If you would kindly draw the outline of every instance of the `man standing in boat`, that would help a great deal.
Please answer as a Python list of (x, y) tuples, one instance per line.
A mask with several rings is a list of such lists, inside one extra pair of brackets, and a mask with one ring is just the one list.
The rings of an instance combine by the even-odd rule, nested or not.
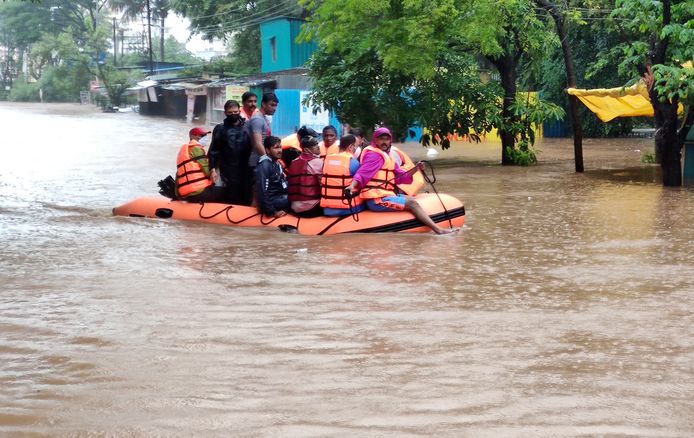
[(257, 108), (257, 101), (258, 99), (256, 94), (250, 91), (246, 91), (241, 97), (242, 107), (240, 110), (241, 117), (243, 117), (246, 121), (250, 120), (255, 113), (259, 111)]
[[(259, 160), (265, 153), (264, 142), (265, 138), (272, 135), (271, 128), (271, 119), (278, 107), (279, 101), (275, 93), (270, 92), (263, 95), (260, 110), (255, 113), (245, 125), (251, 141), (251, 150), (248, 162), (249, 173), (253, 179), (255, 175), (255, 170)], [(255, 184), (251, 181), (251, 187)]]
[(363, 150), (361, 157), (361, 164), (350, 185), (345, 191), (347, 196), (352, 196), (358, 192), (360, 197), (365, 201), (368, 209), (378, 212), (400, 211), (408, 210), (421, 222), (430, 228), (437, 234), (447, 234), (456, 230), (440, 228), (428, 215), (414, 198), (396, 194), (396, 183), (411, 183), (413, 173), (424, 168), (423, 162), (418, 163), (409, 171), (402, 170), (393, 160), (389, 154), (392, 142), (392, 135), (387, 128), (381, 127), (374, 132), (371, 144)]
[(249, 172), (247, 163), (250, 155), (250, 140), (244, 126), (245, 121), (241, 116), (241, 109), (239, 103), (234, 100), (229, 100), (223, 105), (226, 117), (223, 122), (215, 127), (212, 133), (212, 139), (208, 153), (213, 181), (217, 178), (216, 169), (219, 169), (220, 177), (224, 184), (226, 193), (226, 203), (242, 205), (250, 205), (252, 200), (252, 188), (250, 184), (252, 177)]
[(203, 147), (199, 142), (201, 138), (206, 136), (209, 132), (204, 129), (196, 126), (189, 131), (189, 142), (180, 148), (177, 158), (176, 187), (176, 193), (178, 197), (187, 202), (221, 202), (224, 196), (224, 189), (216, 186), (211, 176), (208, 158)]

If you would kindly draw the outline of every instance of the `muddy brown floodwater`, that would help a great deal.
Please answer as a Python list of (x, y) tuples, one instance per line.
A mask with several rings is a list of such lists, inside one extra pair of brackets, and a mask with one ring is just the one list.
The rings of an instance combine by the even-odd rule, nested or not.
[[(640, 151), (652, 150), (652, 139), (587, 140), (584, 146), (586, 173), (574, 174), (571, 140), (542, 142), (539, 166), (524, 168), (499, 166), (499, 144), (460, 144), (435, 160), (439, 190), (464, 199), (468, 213), (465, 229), (453, 236), (383, 234), (309, 237), (264, 230), (112, 216), (111, 208), (138, 196), (156, 194), (156, 181), (174, 170), (175, 155), (189, 128), (185, 123), (135, 114), (102, 114), (87, 106), (1, 103), (0, 120), (3, 131), (0, 188), (0, 437), (194, 436), (527, 437), (694, 437), (694, 190), (662, 188), (655, 166), (640, 163)], [(406, 146), (416, 156), (424, 156), (423, 148)]]

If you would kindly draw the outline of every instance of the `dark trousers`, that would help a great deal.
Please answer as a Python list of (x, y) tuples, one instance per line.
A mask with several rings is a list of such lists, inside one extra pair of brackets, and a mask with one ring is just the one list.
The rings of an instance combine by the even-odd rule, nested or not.
[(204, 190), (204, 191), (197, 195), (188, 196), (182, 199), (187, 202), (199, 203), (216, 202), (225, 202), (226, 192), (224, 188), (215, 186), (210, 186)]

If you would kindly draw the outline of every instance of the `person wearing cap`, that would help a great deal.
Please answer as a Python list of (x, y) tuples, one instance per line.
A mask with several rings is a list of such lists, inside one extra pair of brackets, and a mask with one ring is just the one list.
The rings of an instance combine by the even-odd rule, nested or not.
[(285, 168), (288, 168), (291, 164), (302, 152), (301, 143), (301, 139), (308, 136), (316, 138), (318, 137), (317, 132), (311, 128), (304, 125), (299, 128), (295, 134), (291, 134), (283, 138), (282, 139), (282, 156), (281, 160)]
[(220, 187), (216, 187), (213, 179), (211, 178), (208, 158), (203, 147), (199, 141), (210, 132), (200, 127), (194, 127), (189, 132), (189, 142), (183, 145), (180, 149), (177, 158), (176, 187), (176, 194), (178, 198), (190, 202), (221, 202), (224, 196), (224, 190)]
[(226, 117), (223, 122), (215, 127), (212, 133), (212, 139), (208, 153), (213, 180), (216, 178), (217, 169), (219, 169), (219, 175), (224, 185), (226, 193), (225, 201), (230, 204), (245, 205), (251, 205), (252, 199), (252, 187), (250, 186), (252, 179), (247, 163), (250, 155), (250, 139), (245, 128), (245, 122), (241, 115), (241, 109), (239, 103), (234, 100), (229, 100), (223, 105)]
[(440, 228), (429, 216), (414, 198), (396, 194), (396, 183), (411, 183), (413, 173), (417, 170), (423, 170), (424, 166), (420, 161), (409, 171), (402, 170), (393, 160), (389, 154), (392, 142), (392, 135), (386, 127), (380, 127), (374, 132), (371, 144), (364, 149), (360, 158), (361, 164), (351, 183), (345, 190), (347, 196), (353, 196), (357, 193), (366, 203), (368, 209), (378, 212), (400, 211), (408, 210), (421, 222), (430, 228), (437, 234), (446, 234), (456, 230)]
[(287, 170), (287, 177), (289, 185), (288, 190), (288, 197), (291, 204), (291, 209), (298, 215), (304, 217), (314, 217), (321, 216), (323, 211), (320, 205), (321, 193), (320, 181), (323, 165), (323, 159), (320, 158), (320, 153), (319, 142), (315, 137), (310, 136), (306, 136), (301, 139), (302, 154), (291, 163)]

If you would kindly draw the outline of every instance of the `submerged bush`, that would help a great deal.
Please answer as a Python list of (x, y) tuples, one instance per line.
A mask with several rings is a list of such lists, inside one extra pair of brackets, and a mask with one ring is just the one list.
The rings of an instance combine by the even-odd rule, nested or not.
[(10, 91), (8, 98), (9, 101), (22, 102), (36, 102), (40, 101), (39, 86), (37, 83), (26, 83), (20, 78), (14, 82)]

